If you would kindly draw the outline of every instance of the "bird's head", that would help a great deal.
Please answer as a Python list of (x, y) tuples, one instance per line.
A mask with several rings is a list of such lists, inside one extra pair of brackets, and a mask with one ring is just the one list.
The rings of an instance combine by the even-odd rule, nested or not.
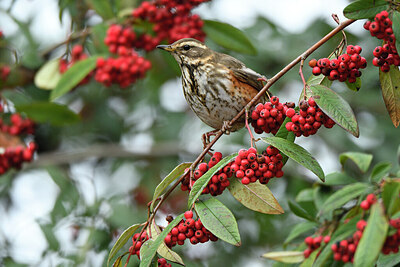
[(206, 59), (209, 58), (212, 53), (212, 50), (208, 48), (205, 44), (195, 39), (189, 38), (185, 38), (177, 41), (172, 44), (168, 45), (158, 45), (157, 48), (170, 52), (178, 62), (179, 64), (188, 65), (194, 65), (199, 64)]

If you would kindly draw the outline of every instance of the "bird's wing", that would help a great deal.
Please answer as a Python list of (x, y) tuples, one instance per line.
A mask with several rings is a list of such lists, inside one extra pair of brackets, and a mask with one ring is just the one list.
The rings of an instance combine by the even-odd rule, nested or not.
[(254, 88), (259, 91), (263, 88), (263, 84), (262, 83), (259, 79), (264, 77), (260, 74), (247, 67), (240, 61), (235, 58), (225, 54), (219, 54), (217, 58), (216, 59), (218, 63), (222, 64), (231, 70), (234, 76), (241, 82), (248, 84)]

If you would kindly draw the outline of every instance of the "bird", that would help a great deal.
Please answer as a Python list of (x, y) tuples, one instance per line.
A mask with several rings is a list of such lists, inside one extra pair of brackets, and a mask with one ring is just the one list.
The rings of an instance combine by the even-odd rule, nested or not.
[[(216, 130), (208, 132), (211, 134), (221, 129), (226, 133), (237, 131), (243, 127), (245, 120), (244, 115), (232, 125), (229, 125), (229, 121), (233, 119), (263, 87), (262, 80), (266, 81), (264, 76), (245, 66), (245, 64), (232, 56), (214, 51), (198, 40), (191, 38), (183, 38), (169, 45), (158, 45), (157, 48), (167, 51), (173, 56), (179, 65), (182, 73), (182, 85), (185, 98), (192, 111), (206, 124)], [(257, 102), (265, 102), (267, 96), (266, 94)]]

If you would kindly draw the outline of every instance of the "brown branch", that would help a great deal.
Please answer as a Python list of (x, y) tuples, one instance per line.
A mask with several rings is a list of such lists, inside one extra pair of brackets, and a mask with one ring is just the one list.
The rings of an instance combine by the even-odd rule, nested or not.
[(173, 142), (170, 143), (164, 143), (151, 148), (148, 150), (144, 151), (140, 149), (128, 149), (118, 144), (112, 144), (94, 145), (76, 150), (64, 152), (51, 152), (39, 154), (39, 158), (26, 166), (27, 169), (53, 165), (58, 165), (67, 164), (75, 162), (79, 162), (88, 158), (94, 157), (97, 158), (137, 158), (149, 160), (162, 157), (177, 156), (182, 153), (193, 155), (192, 153), (186, 150), (177, 149), (177, 144)]
[(45, 58), (49, 56), (54, 50), (60, 47), (80, 38), (85, 37), (90, 34), (91, 34), (92, 31), (91, 28), (87, 28), (77, 33), (73, 33), (70, 35), (69, 35), (67, 39), (50, 47), (42, 52), (40, 55), (41, 57)]

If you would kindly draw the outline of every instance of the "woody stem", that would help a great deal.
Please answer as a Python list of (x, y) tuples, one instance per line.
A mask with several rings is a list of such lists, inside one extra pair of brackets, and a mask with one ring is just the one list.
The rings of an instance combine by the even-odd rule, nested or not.
[(303, 73), (302, 69), (303, 71), (304, 61), (306, 59), (302, 58), (300, 63), (299, 74), (301, 77), (303, 84), (303, 98), (306, 99), (306, 90), (307, 84), (304, 77)]

